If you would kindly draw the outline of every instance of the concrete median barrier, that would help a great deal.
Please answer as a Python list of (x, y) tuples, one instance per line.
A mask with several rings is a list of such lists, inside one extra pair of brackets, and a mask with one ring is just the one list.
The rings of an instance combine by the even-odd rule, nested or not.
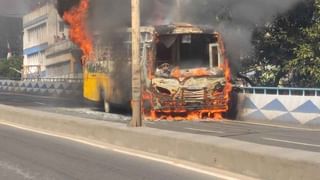
[(319, 179), (320, 175), (320, 153), (309, 152), (298, 150), (274, 147), (245, 142), (224, 138), (176, 132), (149, 128), (130, 128), (123, 124), (92, 120), (50, 113), (36, 111), (0, 105), (0, 122), (9, 123), (41, 130), (48, 132), (61, 134), (104, 144), (109, 144), (171, 158), (225, 170), (261, 179), (280, 180), (288, 179), (292, 180), (311, 179)]

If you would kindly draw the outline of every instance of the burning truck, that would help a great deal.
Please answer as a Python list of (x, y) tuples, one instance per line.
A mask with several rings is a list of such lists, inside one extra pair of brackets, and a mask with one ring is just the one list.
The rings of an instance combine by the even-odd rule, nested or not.
[[(142, 100), (141, 98), (144, 119), (153, 120), (159, 119), (174, 120), (191, 120), (208, 118), (213, 119), (218, 119), (222, 118), (222, 114), (229, 110), (230, 94), (232, 89), (230, 68), (225, 53), (223, 42), (220, 35), (211, 28), (206, 26), (197, 26), (189, 24), (171, 24), (157, 26), (141, 27), (141, 54)], [(117, 37), (115, 42), (109, 42), (105, 44), (99, 42), (95, 43), (93, 61), (86, 61), (84, 75), (84, 96), (90, 100), (104, 102), (105, 111), (110, 111), (110, 107), (115, 105), (125, 107), (130, 106), (131, 94), (131, 32), (129, 28), (125, 33), (121, 32), (121, 43)]]
[[(141, 93), (142, 111), (144, 119), (153, 120), (159, 119), (174, 120), (195, 120), (208, 118), (211, 119), (221, 119), (223, 114), (233, 109), (231, 98), (233, 87), (231, 83), (231, 73), (222, 38), (219, 33), (215, 32), (213, 28), (206, 26), (198, 26), (190, 24), (167, 24), (141, 27), (141, 74), (142, 84)], [(87, 28), (86, 21), (89, 5), (89, 0), (76, 0), (72, 1), (60, 0), (58, 6), (63, 8), (58, 8), (61, 15), (70, 26), (70, 31), (69, 35), (71, 40), (78, 44), (83, 53), (84, 75), (84, 97), (92, 101), (99, 102), (103, 102), (105, 111), (109, 112), (112, 106), (130, 107), (131, 97), (131, 29), (121, 30), (116, 33), (112, 33), (112, 37), (105, 40), (98, 34), (93, 37), (89, 35)]]

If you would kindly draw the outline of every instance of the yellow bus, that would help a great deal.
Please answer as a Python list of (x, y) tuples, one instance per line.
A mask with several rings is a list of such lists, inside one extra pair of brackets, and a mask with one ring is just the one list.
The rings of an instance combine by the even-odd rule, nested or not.
[[(141, 58), (142, 96), (141, 100), (143, 117), (150, 120), (161, 119), (182, 119), (205, 118), (213, 118), (227, 111), (229, 98), (226, 90), (226, 86), (229, 82), (226, 78), (225, 60), (223, 44), (219, 34), (215, 32), (212, 28), (204, 26), (197, 26), (189, 24), (169, 24), (169, 25), (141, 27)], [(130, 107), (131, 95), (131, 33), (129, 29), (119, 34), (112, 40), (103, 44), (97, 40), (95, 51), (95, 60), (86, 62), (84, 70), (84, 97), (92, 101), (99, 102), (103, 102), (105, 111), (110, 112), (110, 107), (115, 106)]]

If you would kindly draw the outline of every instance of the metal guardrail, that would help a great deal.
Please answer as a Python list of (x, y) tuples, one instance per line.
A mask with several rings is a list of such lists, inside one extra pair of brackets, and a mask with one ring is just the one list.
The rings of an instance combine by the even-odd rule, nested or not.
[(246, 88), (241, 88), (241, 92), (244, 94), (255, 94), (274, 95), (278, 95), (297, 96), (320, 96), (320, 89), (314, 88), (284, 88), (266, 87), (244, 87)]
[(21, 81), (21, 79), (19, 78), (0, 78), (0, 81)]
[(23, 79), (22, 80), (22, 81), (37, 82), (58, 82), (73, 83), (83, 83), (83, 79), (77, 78), (25, 78)]

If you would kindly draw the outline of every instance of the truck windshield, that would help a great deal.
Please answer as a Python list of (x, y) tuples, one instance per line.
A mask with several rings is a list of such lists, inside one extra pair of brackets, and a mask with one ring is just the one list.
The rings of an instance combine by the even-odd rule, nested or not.
[(156, 67), (160, 66), (163, 64), (168, 64), (172, 66), (177, 66), (182, 69), (196, 68), (205, 67), (209, 67), (210, 63), (209, 64), (210, 56), (210, 44), (216, 43), (215, 37), (211, 34), (182, 34), (180, 35), (164, 35), (159, 37), (159, 41), (157, 45), (157, 50)]

